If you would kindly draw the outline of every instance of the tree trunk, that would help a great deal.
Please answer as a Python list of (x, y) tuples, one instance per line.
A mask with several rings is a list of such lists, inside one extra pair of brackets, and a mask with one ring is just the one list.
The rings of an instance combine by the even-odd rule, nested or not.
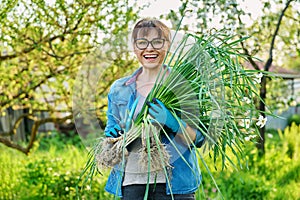
[[(267, 81), (266, 76), (263, 76), (261, 81), (260, 96), (261, 100), (259, 102), (259, 107), (260, 113), (265, 119), (265, 105), (264, 100), (266, 99), (266, 95), (267, 91), (266, 89)], [(259, 129), (260, 135), (257, 145), (256, 145), (259, 150), (259, 154), (262, 156), (264, 155), (265, 151), (265, 126), (263, 126), (263, 127)]]
[[(268, 72), (271, 66), (273, 59), (273, 51), (275, 43), (276, 35), (277, 37), (278, 33), (284, 14), (289, 6), (293, 0), (289, 0), (286, 4), (279, 17), (278, 22), (276, 26), (276, 28), (272, 38), (271, 45), (269, 51), (269, 57), (264, 67), (264, 71)], [(260, 99), (259, 106), (260, 113), (264, 118), (265, 116), (265, 104), (264, 102), (266, 98), (266, 94), (267, 92), (266, 88), (267, 80), (265, 76), (262, 77), (260, 92), (260, 96), (261, 100)], [(261, 156), (264, 155), (265, 151), (265, 126), (261, 128), (260, 127), (259, 133), (260, 131), (260, 136), (257, 146), (258, 150), (259, 148), (259, 153)]]

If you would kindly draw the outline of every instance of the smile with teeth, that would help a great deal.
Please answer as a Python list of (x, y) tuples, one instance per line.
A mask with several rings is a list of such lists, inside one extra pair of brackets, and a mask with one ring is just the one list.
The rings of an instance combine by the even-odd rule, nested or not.
[(142, 56), (144, 57), (144, 58), (148, 60), (149, 59), (155, 59), (159, 56), (156, 54), (147, 54)]

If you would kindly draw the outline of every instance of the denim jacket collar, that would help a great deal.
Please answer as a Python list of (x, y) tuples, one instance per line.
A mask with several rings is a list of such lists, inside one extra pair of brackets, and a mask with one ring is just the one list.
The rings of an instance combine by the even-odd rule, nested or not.
[[(139, 67), (129, 78), (124, 84), (126, 86), (131, 85), (129, 84), (135, 83), (138, 76), (142, 73), (143, 69), (143, 67)], [(169, 73), (171, 69), (169, 67), (168, 69)], [(167, 67), (167, 65), (164, 65), (164, 67)]]
[(126, 86), (130, 85), (131, 84), (136, 82), (137, 77), (141, 74), (143, 70), (142, 71), (142, 67), (141, 67), (137, 69), (129, 78), (124, 84)]

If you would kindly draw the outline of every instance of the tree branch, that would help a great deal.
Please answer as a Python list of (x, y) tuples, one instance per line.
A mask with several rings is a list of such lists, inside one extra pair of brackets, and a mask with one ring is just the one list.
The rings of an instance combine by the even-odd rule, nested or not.
[(266, 71), (269, 71), (269, 69), (272, 63), (273, 59), (273, 51), (275, 43), (275, 40), (278, 34), (279, 29), (281, 24), (281, 22), (283, 18), (284, 14), (292, 1), (295, 1), (293, 0), (289, 0), (286, 4), (280, 15), (277, 23), (276, 28), (273, 35), (270, 47), (269, 53), (269, 57), (264, 67), (265, 72)]
[(26, 54), (34, 50), (35, 48), (36, 50), (37, 45), (39, 45), (45, 42), (50, 42), (55, 40), (64, 36), (65, 35), (56, 35), (58, 36), (54, 36), (50, 38), (46, 39), (40, 41), (35, 44), (34, 44), (30, 47), (25, 48), (22, 50), (13, 54), (0, 56), (0, 61), (3, 61), (15, 58), (23, 54)]
[(293, 20), (299, 23), (300, 23), (300, 20), (295, 18), (295, 17), (289, 15), (285, 15), (285, 17)]
[(1, 143), (7, 146), (8, 147), (15, 149), (22, 152), (23, 153), (27, 155), (28, 155), (28, 152), (25, 150), (27, 149), (19, 145), (14, 143), (7, 139), (3, 137), (0, 137), (0, 143)]
[(14, 124), (14, 125), (10, 131), (6, 132), (0, 133), (1, 136), (9, 136), (16, 135), (17, 129), (22, 121), (24, 117), (25, 118), (26, 117), (33, 120), (36, 120), (36, 116), (35, 118), (32, 114), (26, 113), (27, 114), (23, 114), (20, 116), (18, 118)]
[(243, 49), (248, 61), (250, 62), (250, 63), (256, 70), (260, 70), (258, 65), (257, 64), (253, 59), (248, 50), (245, 46), (243, 41), (239, 42), (241, 43), (242, 49)]
[(32, 127), (32, 129), (29, 143), (26, 149), (27, 153), (28, 154), (30, 150), (33, 146), (34, 142), (36, 138), (37, 132), (40, 125), (51, 122), (54, 123), (60, 123), (66, 121), (67, 119), (71, 119), (73, 116), (72, 114), (65, 117), (61, 118), (47, 118), (36, 121), (34, 123)]
[[(67, 119), (71, 119), (73, 116), (72, 114), (61, 118), (51, 118), (53, 117), (37, 120), (36, 118), (32, 118), (34, 121), (34, 123), (32, 127), (30, 138), (30, 140), (26, 148), (18, 144), (16, 144), (12, 141), (2, 136), (0, 136), (0, 143), (2, 143), (8, 147), (18, 150), (27, 155), (28, 155), (30, 151), (33, 146), (34, 142), (35, 141), (39, 126), (43, 124), (51, 122), (54, 123), (61, 123), (67, 120)], [(20, 118), (16, 121), (20, 120), (21, 117), (18, 117)], [(23, 119), (26, 116), (22, 116)], [(8, 132), (12, 132), (14, 131), (10, 131)]]
[[(256, 70), (260, 70), (259, 67), (255, 61), (254, 61), (247, 48), (246, 48), (244, 43), (242, 39), (241, 42), (240, 41), (243, 51), (244, 49), (245, 56), (246, 54), (247, 59), (250, 63)], [(238, 19), (241, 24), (242, 22), (242, 21), (240, 17), (240, 15), (238, 15)], [(239, 37), (242, 38), (242, 36)]]
[[(3, 61), (15, 58), (23, 54), (29, 53), (30, 52), (37, 48), (37, 46), (42, 44), (45, 43), (50, 43), (55, 40), (61, 38), (59, 39), (63, 39), (65, 36), (66, 35), (74, 33), (78, 27), (83, 18), (83, 15), (77, 22), (75, 26), (73, 28), (63, 32), (63, 34), (58, 35), (48, 38), (46, 37), (37, 42), (33, 42), (35, 43), (30, 47), (25, 48), (19, 52), (13, 53), (15, 54), (5, 55), (0, 55), (0, 61)], [(83, 33), (83, 35), (88, 35), (91, 33)], [(82, 13), (85, 14), (85, 12)]]
[[(0, 107), (6, 107), (4, 106), (8, 104), (12, 101), (11, 100), (19, 98), (22, 94), (27, 94), (29, 90), (30, 91), (34, 90), (36, 89), (44, 83), (50, 78), (53, 77), (58, 74), (64, 71), (62, 70), (58, 70), (60, 71), (56, 71), (56, 73), (54, 73), (48, 74), (48, 75), (43, 78), (45, 79), (43, 79), (35, 85), (34, 85), (28, 89), (26, 91), (22, 90), (17, 94), (12, 97), (11, 99), (4, 101), (0, 103)], [(4, 93), (0, 93), (1, 96)]]

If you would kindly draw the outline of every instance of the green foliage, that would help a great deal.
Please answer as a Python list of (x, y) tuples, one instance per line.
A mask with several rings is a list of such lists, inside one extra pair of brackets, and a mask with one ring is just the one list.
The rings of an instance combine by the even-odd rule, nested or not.
[[(215, 171), (213, 174), (224, 198), (225, 199), (294, 199), (298, 199), (300, 195), (300, 191), (295, 188), (300, 188), (300, 162), (297, 155), (300, 149), (300, 137), (299, 139), (300, 126), (293, 125), (290, 127), (285, 129), (284, 134), (280, 131), (276, 133), (273, 131), (267, 133), (266, 153), (263, 158), (258, 156), (258, 151), (253, 144), (250, 143), (246, 144), (248, 161), (243, 170), (237, 171), (235, 169), (229, 168), (224, 171)], [(214, 198), (222, 195), (217, 192), (215, 185), (206, 178), (210, 176), (205, 171), (203, 174), (204, 178), (203, 185), (204, 191), (199, 193), (198, 196), (209, 198)], [(209, 162), (208, 166), (212, 166)]]
[(39, 150), (43, 151), (47, 151), (54, 147), (58, 150), (62, 150), (67, 146), (75, 146), (82, 150), (83, 146), (80, 136), (75, 132), (74, 131), (70, 131), (68, 135), (57, 131), (48, 131), (50, 132), (41, 133), (37, 136), (37, 140), (36, 145), (37, 145)]
[[(0, 146), (1, 151), (0, 162), (0, 174), (1, 178), (0, 189), (0, 200), (13, 200), (17, 199), (24, 200), (55, 199), (77, 199), (77, 195), (78, 195), (79, 199), (112, 199), (112, 197), (107, 193), (103, 189), (106, 181), (107, 171), (103, 177), (99, 175), (93, 179), (93, 182), (88, 185), (82, 186), (82, 184), (78, 182), (84, 163), (87, 158), (85, 149), (66, 144), (64, 140), (60, 140), (60, 144), (56, 147), (59, 142), (59, 136), (56, 136), (51, 139), (48, 139), (49, 145), (47, 146), (48, 150), (47, 152), (45, 148), (39, 148), (31, 155), (27, 157), (22, 154), (16, 154), (13, 150)], [(78, 194), (75, 187), (78, 186)], [(71, 143), (72, 139), (68, 142)]]
[(300, 125), (300, 115), (298, 114), (294, 114), (290, 116), (287, 120), (288, 127), (289, 126), (293, 125), (291, 124), (294, 123), (297, 125)]
[(50, 160), (46, 158), (42, 158), (33, 162), (29, 162), (24, 168), (27, 169), (20, 173), (23, 174), (23, 179), (26, 187), (32, 187), (32, 193), (36, 195), (30, 198), (37, 198), (35, 199), (42, 198), (59, 197), (63, 197), (68, 195), (74, 198), (75, 194), (75, 188), (78, 174), (78, 170), (69, 172), (70, 171), (60, 173), (60, 170), (66, 167), (64, 160), (58, 158)]
[[(272, 200), (289, 199), (298, 199), (300, 195), (300, 191), (295, 188), (300, 188), (300, 163), (298, 155), (300, 148), (300, 139), (298, 135), (300, 131), (300, 127), (294, 124), (283, 132), (268, 131), (265, 157), (260, 158), (256, 149), (252, 143), (246, 144), (248, 162), (243, 164), (243, 169), (239, 171), (233, 168), (229, 167), (221, 171), (215, 171), (213, 161), (206, 156), (204, 158), (212, 172), (220, 189), (222, 194), (220, 194), (206, 171), (202, 170), (203, 179), (202, 186), (197, 193), (197, 199), (219, 199), (223, 196), (224, 199), (268, 199)], [(0, 146), (0, 175), (1, 179), (0, 186), (0, 200), (18, 200), (61, 199), (76, 199), (76, 185), (83, 166), (87, 158), (86, 151), (83, 149), (68, 145), (61, 149), (56, 147), (57, 141), (55, 141), (46, 152), (40, 148), (35, 151), (32, 155), (26, 156), (20, 153), (16, 153), (11, 149)], [(93, 182), (89, 185), (82, 186), (82, 182), (78, 184), (79, 188), (79, 199), (101, 199), (108, 200), (114, 198), (103, 190), (109, 173), (105, 170), (102, 176), (98, 174), (93, 178)], [(290, 146), (294, 146), (292, 157)], [(62, 140), (60, 145), (62, 148), (64, 143)], [(53, 140), (49, 138), (50, 145)]]
[(284, 133), (281, 132), (283, 131), (279, 131), (279, 135), (281, 139), (285, 141), (283, 144), (283, 149), (289, 157), (289, 158), (294, 159), (298, 158), (298, 154), (300, 150), (300, 144), (299, 140), (300, 126), (298, 126), (294, 123), (292, 123), (291, 127), (287, 127), (284, 131)]
[[(110, 61), (109, 66), (103, 66), (104, 61), (100, 60), (96, 66), (93, 62), (93, 68), (106, 68), (107, 73), (102, 74), (105, 78), (96, 80), (92, 85), (102, 86), (93, 92), (99, 103), (97, 107), (97, 116), (101, 122), (106, 121), (103, 112), (106, 106), (106, 97), (109, 87), (117, 76), (122, 76), (132, 65), (132, 59), (127, 59), (126, 55), (119, 46), (124, 47), (124, 45), (114, 46), (111, 41), (122, 41), (125, 37), (117, 37), (128, 33), (128, 24), (136, 20), (138, 9), (133, 10), (134, 4), (129, 6), (127, 2), (114, 0), (104, 1), (100, 0), (66, 1), (59, 0), (55, 1), (14, 0), (1, 2), (0, 21), (1, 21), (0, 34), (0, 117), (6, 114), (6, 109), (11, 108), (15, 110), (26, 110), (30, 118), (39, 125), (46, 122), (40, 122), (41, 115), (48, 114), (47, 123), (57, 123), (59, 117), (68, 113), (71, 119), (73, 111), (72, 99), (74, 83), (80, 69), (84, 68), (83, 63), (93, 51), (100, 50), (104, 53), (112, 53), (108, 50), (115, 49), (114, 53), (119, 56), (113, 58), (106, 56)], [(5, 138), (6, 143), (11, 142), (9, 138)], [(112, 49), (101, 48), (107, 45)], [(67, 119), (63, 118), (60, 122)]]
[[(239, 172), (229, 174), (223, 173), (221, 171), (220, 176), (224, 176), (221, 180), (217, 180), (217, 182), (220, 187), (221, 192), (223, 193), (224, 199), (236, 199), (234, 200), (243, 199), (263, 199), (271, 190), (272, 192), (272, 185), (263, 178), (258, 179), (258, 177), (254, 176), (249, 176), (248, 174), (244, 173), (237, 173)], [(216, 193), (215, 187), (211, 186), (210, 192), (206, 191), (209, 195), (209, 193), (213, 196), (215, 196), (220, 195)]]

